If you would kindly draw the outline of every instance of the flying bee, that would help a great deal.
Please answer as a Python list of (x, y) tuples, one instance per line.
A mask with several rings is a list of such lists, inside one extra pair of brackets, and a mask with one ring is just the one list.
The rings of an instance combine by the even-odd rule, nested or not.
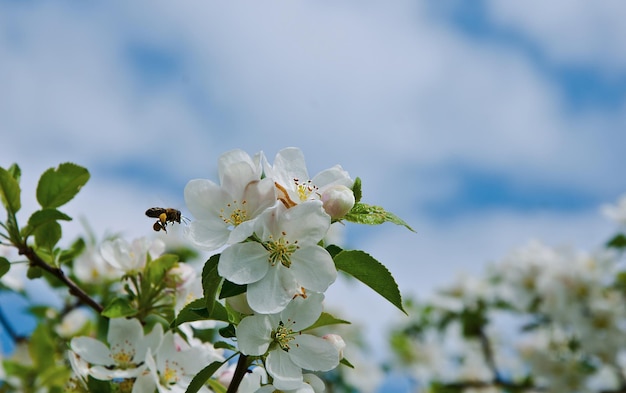
[(184, 220), (179, 210), (172, 208), (168, 208), (155, 207), (151, 208), (145, 211), (146, 216), (153, 218), (157, 218), (157, 221), (154, 223), (153, 228), (157, 232), (161, 230), (165, 231), (167, 234), (167, 228), (166, 230), (167, 223), (181, 223), (181, 218)]

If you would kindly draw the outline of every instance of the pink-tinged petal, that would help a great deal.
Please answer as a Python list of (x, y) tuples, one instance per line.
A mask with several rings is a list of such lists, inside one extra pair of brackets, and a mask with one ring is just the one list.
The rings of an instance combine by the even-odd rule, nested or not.
[(280, 314), (280, 319), (284, 322), (290, 321), (292, 323), (291, 328), (295, 331), (301, 331), (307, 328), (317, 321), (323, 310), (323, 306), (322, 303), (325, 295), (318, 293), (309, 293), (306, 298), (301, 297), (297, 297), (290, 302), (287, 306)]
[(266, 315), (254, 315), (243, 318), (236, 329), (237, 343), (239, 350), (246, 355), (254, 355), (256, 356), (265, 354), (268, 349), (272, 339), (271, 340), (272, 326), (271, 321)]
[(266, 360), (266, 367), (267, 371), (273, 378), (273, 385), (277, 388), (283, 390), (291, 390), (300, 387), (303, 381), (302, 374), (302, 369), (295, 364), (291, 359), (288, 353), (280, 349), (278, 349), (270, 352)]
[(209, 180), (203, 179), (195, 179), (188, 182), (184, 190), (184, 197), (186, 206), (196, 220), (208, 220), (214, 217), (219, 217), (220, 209), (225, 202), (232, 199), (228, 195), (220, 186)]
[(225, 249), (221, 254), (218, 266), (218, 271), (219, 275), (236, 284), (247, 284), (256, 282), (262, 279), (267, 273), (269, 268), (268, 253), (260, 243), (254, 242), (243, 243), (235, 244)]
[(280, 218), (280, 231), (286, 233), (285, 238), (293, 242), (297, 240), (300, 246), (305, 246), (317, 244), (326, 234), (330, 226), (330, 216), (324, 211), (322, 202), (318, 200), (302, 202), (301, 203), (283, 212)]
[(292, 254), (291, 259), (292, 263), (290, 268), (294, 276), (300, 285), (305, 288), (317, 292), (325, 292), (328, 288), (337, 278), (337, 271), (333, 260), (329, 253), (323, 248), (316, 245), (314, 246), (301, 248)]
[(218, 249), (226, 243), (228, 239), (229, 233), (228, 229), (221, 220), (212, 222), (204, 220), (202, 221), (194, 221), (189, 224), (189, 226), (185, 227), (185, 232), (189, 239), (197, 246), (206, 250), (211, 251)]
[(306, 334), (302, 334), (295, 337), (290, 344), (289, 356), (293, 362), (301, 368), (313, 371), (328, 371), (334, 369), (339, 363), (339, 353), (333, 344), (321, 338)]
[(264, 278), (254, 283), (249, 284), (247, 288), (247, 299), (251, 308), (258, 313), (265, 314), (269, 314), (281, 312), (299, 290), (298, 284), (291, 273), (287, 269), (280, 266), (275, 266), (270, 268)]
[(77, 337), (72, 339), (70, 345), (72, 350), (82, 359), (92, 364), (99, 365), (112, 365), (114, 362), (110, 355), (110, 351), (108, 347), (101, 342), (90, 337)]

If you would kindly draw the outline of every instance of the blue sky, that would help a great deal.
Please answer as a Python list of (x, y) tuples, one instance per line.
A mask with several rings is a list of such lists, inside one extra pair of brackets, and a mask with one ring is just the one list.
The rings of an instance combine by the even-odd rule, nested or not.
[[(39, 172), (64, 161), (74, 161), (89, 168), (93, 176), (81, 195), (68, 206), (68, 214), (85, 217), (100, 233), (121, 231), (130, 238), (153, 234), (142, 212), (154, 205), (184, 206), (181, 193), (187, 181), (198, 177), (215, 179), (217, 155), (235, 147), (253, 153), (262, 150), (271, 158), (284, 146), (302, 147), (312, 174), (338, 163), (363, 181), (366, 202), (382, 205), (408, 221), (419, 233), (412, 234), (391, 225), (374, 228), (346, 227), (346, 246), (365, 249), (390, 268), (406, 295), (425, 296), (463, 271), (475, 272), (536, 237), (550, 244), (595, 248), (615, 229), (598, 212), (599, 205), (615, 201), (626, 189), (626, 179), (619, 174), (625, 163), (626, 74), (626, 28), (619, 17), (626, 11), (620, 2), (566, 2), (428, 1), (259, 2), (231, 3), (197, 0), (174, 4), (166, 1), (60, 2), (0, 0), (0, 106), (1, 166), (16, 162), (22, 165), (25, 211), (35, 206), (33, 192)], [(403, 317), (366, 289), (337, 284), (328, 301), (346, 299), (345, 312), (357, 320), (367, 304), (381, 317), (367, 329), (377, 349), (386, 324)], [(81, 231), (77, 221), (63, 228), (69, 235)]]

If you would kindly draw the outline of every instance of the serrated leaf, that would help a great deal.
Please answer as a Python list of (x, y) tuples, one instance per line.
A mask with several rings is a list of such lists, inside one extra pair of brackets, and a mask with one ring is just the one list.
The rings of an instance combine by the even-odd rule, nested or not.
[(127, 317), (135, 315), (137, 311), (130, 303), (126, 298), (119, 297), (112, 300), (105, 308), (100, 315), (110, 318)]
[(407, 314), (402, 305), (402, 298), (397, 284), (388, 269), (374, 258), (365, 252), (358, 250), (344, 250), (335, 256), (334, 261), (337, 268), (351, 275), (371, 288), (382, 296), (403, 312)]
[(10, 261), (6, 258), (0, 256), (0, 278), (6, 274), (10, 269), (11, 265)]
[(308, 328), (305, 330), (310, 330), (321, 327), (330, 325), (341, 324), (351, 324), (351, 322), (337, 318), (330, 314), (325, 312), (322, 312), (322, 313), (316, 322)]
[(247, 289), (247, 285), (242, 285), (236, 284), (224, 279), (221, 290), (219, 295), (219, 299), (222, 299), (238, 295), (244, 293)]
[(80, 190), (89, 179), (90, 175), (87, 169), (72, 163), (64, 163), (55, 168), (51, 168), (44, 172), (39, 180), (36, 193), (37, 199), (42, 208), (56, 208), (70, 201)]
[(202, 285), (206, 308), (210, 315), (216, 302), (216, 296), (222, 282), (222, 277), (220, 277), (218, 273), (219, 253), (210, 257), (205, 263), (202, 273)]
[(414, 232), (416, 231), (407, 224), (407, 223), (392, 213), (379, 206), (370, 205), (362, 203), (356, 203), (354, 206), (343, 218), (348, 221), (361, 224), (374, 225), (379, 225), (385, 222), (390, 222), (399, 225), (401, 225)]
[(72, 218), (56, 209), (42, 209), (33, 213), (29, 218), (27, 225), (22, 230), (22, 235), (26, 237), (31, 235), (38, 227), (57, 220), (71, 221)]
[(225, 362), (221, 362), (215, 361), (210, 364), (199, 372), (194, 377), (187, 388), (186, 393), (194, 393), (199, 391), (211, 377)]
[(19, 184), (17, 180), (12, 176), (10, 172), (0, 167), (0, 196), (4, 205), (8, 212), (15, 214), (21, 207), (21, 202), (20, 198), (21, 192)]

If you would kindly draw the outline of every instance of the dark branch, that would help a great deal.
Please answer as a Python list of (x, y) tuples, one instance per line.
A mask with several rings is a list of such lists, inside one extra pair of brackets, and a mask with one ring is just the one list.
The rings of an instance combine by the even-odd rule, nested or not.
[(19, 254), (27, 257), (30, 262), (30, 265), (38, 267), (46, 271), (54, 276), (67, 286), (70, 294), (76, 297), (84, 304), (90, 307), (100, 314), (103, 310), (103, 306), (91, 297), (85, 292), (75, 283), (59, 268), (51, 266), (41, 259), (31, 247), (25, 246), (18, 249)]

